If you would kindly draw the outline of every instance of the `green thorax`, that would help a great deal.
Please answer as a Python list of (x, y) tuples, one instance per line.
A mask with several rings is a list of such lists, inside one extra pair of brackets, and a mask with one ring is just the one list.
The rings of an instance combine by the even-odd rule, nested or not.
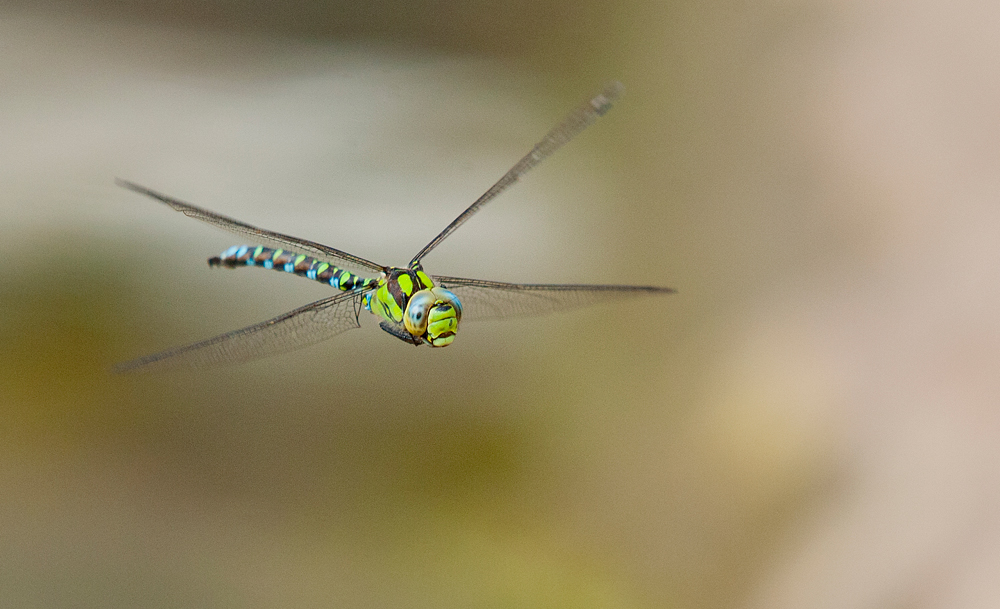
[(375, 314), (394, 324), (402, 323), (408, 302), (413, 295), (420, 290), (433, 288), (434, 284), (430, 277), (420, 268), (410, 269), (394, 267), (385, 272), (384, 276), (379, 278), (378, 286), (371, 301), (371, 311)]

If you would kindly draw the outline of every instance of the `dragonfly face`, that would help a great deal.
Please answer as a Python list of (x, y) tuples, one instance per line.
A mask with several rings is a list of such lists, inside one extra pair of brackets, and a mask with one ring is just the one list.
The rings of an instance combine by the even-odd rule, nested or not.
[(461, 319), (462, 307), (458, 297), (453, 293), (442, 288), (432, 288), (418, 291), (409, 300), (403, 320), (404, 326), (411, 335), (423, 338), (432, 347), (443, 347), (451, 344), (455, 337)]

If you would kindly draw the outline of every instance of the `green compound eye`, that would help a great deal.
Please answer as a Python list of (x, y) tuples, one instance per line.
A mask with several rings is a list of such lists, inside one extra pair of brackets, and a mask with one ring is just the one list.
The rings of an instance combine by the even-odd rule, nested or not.
[(413, 295), (408, 302), (406, 311), (403, 319), (404, 325), (408, 332), (415, 336), (421, 336), (425, 333), (427, 326), (428, 311), (435, 301), (435, 295), (429, 290), (420, 290)]

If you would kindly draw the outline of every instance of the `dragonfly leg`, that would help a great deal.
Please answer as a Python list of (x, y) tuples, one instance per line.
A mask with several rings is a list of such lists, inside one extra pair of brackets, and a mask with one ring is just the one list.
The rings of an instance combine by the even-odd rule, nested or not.
[(421, 338), (413, 336), (402, 327), (392, 324), (387, 321), (380, 322), (380, 327), (386, 332), (404, 342), (418, 346), (423, 342)]
[(354, 300), (354, 308), (355, 320), (360, 327), (360, 314), (363, 307), (364, 297), (360, 293)]

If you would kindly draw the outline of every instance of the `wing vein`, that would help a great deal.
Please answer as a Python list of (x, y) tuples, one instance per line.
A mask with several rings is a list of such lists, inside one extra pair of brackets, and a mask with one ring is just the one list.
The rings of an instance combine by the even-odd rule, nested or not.
[(410, 262), (411, 266), (417, 264), (432, 250), (489, 202), (520, 179), (524, 175), (606, 113), (623, 90), (621, 83), (613, 82), (606, 86), (604, 90), (569, 114), (564, 120), (551, 130), (521, 159), (488, 190), (474, 202), (416, 254)]
[(455, 293), (461, 302), (463, 309), (463, 320), (497, 320), (544, 315), (605, 302), (611, 302), (639, 296), (672, 294), (676, 291), (671, 288), (650, 286), (585, 284), (522, 284), (444, 276), (434, 276), (435, 283)]
[(339, 294), (311, 303), (268, 320), (191, 344), (170, 349), (118, 364), (112, 370), (117, 373), (124, 373), (169, 365), (187, 364), (192, 367), (247, 361), (261, 357), (289, 351), (325, 340), (352, 328), (360, 327), (358, 320), (359, 309), (355, 300), (360, 297), (364, 289)]
[(267, 245), (296, 250), (300, 253), (309, 253), (329, 263), (355, 270), (366, 270), (380, 273), (386, 267), (355, 255), (315, 242), (256, 227), (232, 218), (181, 201), (126, 180), (117, 179), (116, 183), (120, 186), (155, 199), (190, 217), (207, 223), (237, 235), (254, 238), (256, 242), (246, 245)]

